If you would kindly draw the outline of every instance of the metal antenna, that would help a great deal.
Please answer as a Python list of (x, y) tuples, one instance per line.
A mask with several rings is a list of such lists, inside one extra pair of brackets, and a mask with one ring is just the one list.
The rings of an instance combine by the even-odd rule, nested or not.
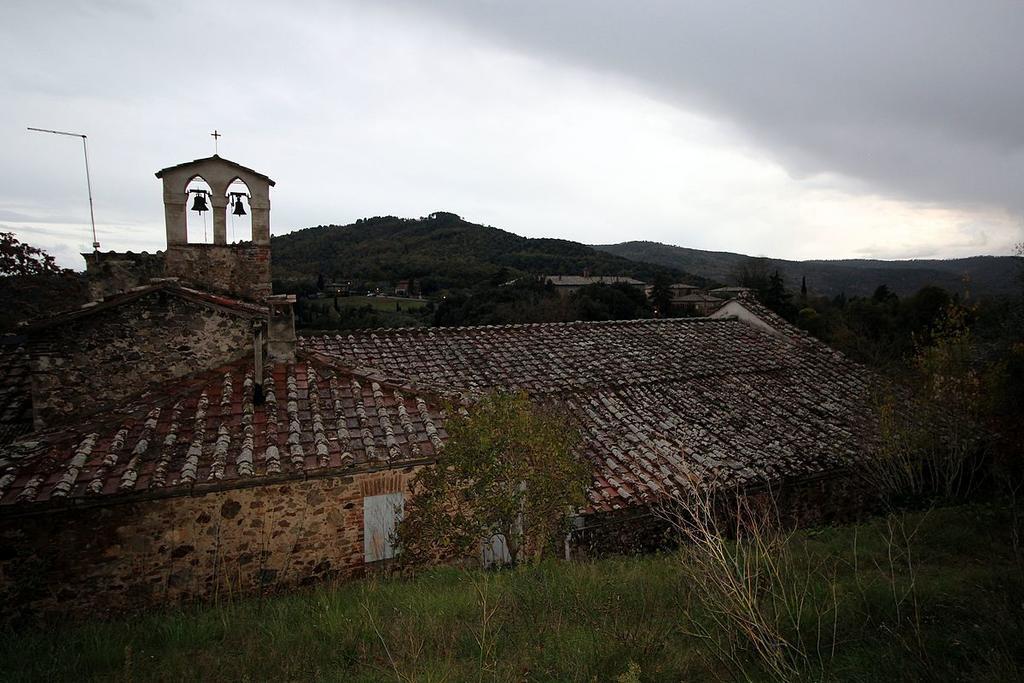
[(89, 204), (93, 243), (92, 244), (94, 251), (98, 252), (100, 245), (97, 239), (94, 214), (93, 199), (91, 188), (91, 181), (89, 169), (87, 146), (87, 136), (82, 134), (46, 129), (26, 127), (31, 131), (48, 133), (82, 138), (86, 173)]

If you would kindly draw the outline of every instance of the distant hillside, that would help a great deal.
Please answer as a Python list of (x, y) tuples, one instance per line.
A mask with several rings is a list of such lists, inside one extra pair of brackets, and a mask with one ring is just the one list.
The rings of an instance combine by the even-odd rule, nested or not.
[(451, 288), (466, 288), (495, 277), (505, 268), (509, 279), (521, 274), (582, 274), (585, 269), (594, 275), (624, 275), (650, 282), (658, 272), (663, 272), (678, 280), (689, 278), (704, 282), (700, 275), (689, 275), (675, 267), (633, 261), (575, 242), (565, 240), (525, 238), (497, 228), (470, 223), (451, 213), (437, 212), (424, 219), (406, 219), (389, 216), (364, 219), (347, 226), (326, 225), (301, 230), (272, 238), (273, 272), (276, 279), (316, 279), (321, 272), (326, 279), (391, 282), (414, 277), (425, 292)]
[[(802, 277), (806, 277), (809, 290), (815, 294), (833, 296), (843, 292), (850, 296), (869, 296), (878, 286), (884, 284), (899, 295), (909, 295), (928, 285), (938, 285), (950, 291), (963, 291), (968, 288), (974, 296), (1004, 295), (1020, 290), (1021, 258), (1008, 256), (978, 256), (960, 259), (889, 261), (864, 259), (795, 261), (778, 259), (766, 259), (784, 276), (789, 288), (798, 289)], [(752, 257), (737, 253), (706, 251), (651, 242), (634, 241), (610, 245), (595, 245), (597, 249), (622, 257), (668, 266), (720, 282), (735, 283), (737, 268)]]

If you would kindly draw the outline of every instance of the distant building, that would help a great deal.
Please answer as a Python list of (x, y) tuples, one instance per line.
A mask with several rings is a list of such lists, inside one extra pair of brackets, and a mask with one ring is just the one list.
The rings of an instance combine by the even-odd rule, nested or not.
[(724, 299), (730, 299), (750, 294), (754, 292), (751, 288), (739, 286), (729, 286), (713, 289), (709, 293)]
[(645, 288), (645, 283), (630, 277), (619, 276), (559, 275), (546, 275), (545, 280), (553, 285), (559, 294), (566, 296), (583, 287), (595, 284), (626, 284), (641, 290)]
[(412, 291), (412, 280), (401, 280), (396, 286), (394, 292), (395, 296), (402, 297), (407, 297), (411, 295)]
[[(716, 310), (724, 301), (725, 297), (719, 297), (713, 296), (698, 286), (686, 283), (676, 283), (669, 286), (671, 297), (670, 310), (676, 313), (683, 313), (691, 311), (701, 316), (706, 316)], [(649, 299), (653, 297), (653, 285), (646, 285), (644, 290)]]
[(696, 289), (692, 289), (683, 294), (678, 294), (674, 289), (671, 306), (674, 310), (684, 310), (691, 309), (699, 315), (704, 316), (709, 315), (720, 307), (723, 303), (723, 299), (711, 295)]
[(674, 285), (669, 285), (669, 289), (672, 290), (672, 296), (683, 296), (701, 291), (700, 288), (695, 285), (688, 285), (684, 283), (677, 283)]

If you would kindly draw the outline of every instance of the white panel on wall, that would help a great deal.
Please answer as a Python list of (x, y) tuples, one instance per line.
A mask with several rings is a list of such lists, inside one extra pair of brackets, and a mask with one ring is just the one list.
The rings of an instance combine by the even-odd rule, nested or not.
[(494, 565), (503, 565), (511, 562), (511, 556), (509, 552), (506, 537), (502, 534), (497, 534), (492, 536), (489, 540), (482, 543), (482, 563), (484, 567), (490, 567)]
[(404, 512), (404, 496), (401, 492), (364, 497), (363, 501), (364, 523), (364, 550), (366, 563), (391, 558), (395, 555), (394, 536), (397, 523), (401, 518)]

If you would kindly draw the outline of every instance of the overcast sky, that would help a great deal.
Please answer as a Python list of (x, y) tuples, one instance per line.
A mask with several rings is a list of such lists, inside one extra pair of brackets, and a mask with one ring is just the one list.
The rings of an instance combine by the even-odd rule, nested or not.
[(524, 235), (560, 237), (594, 244), (642, 239), (694, 247), (790, 258), (919, 258), (1008, 253), (1024, 236), (1024, 8), (1021, 2), (716, 2), (571, 0), (247, 2), (183, 2), (3, 0), (0, 11), (0, 228), (56, 253), (66, 265), (80, 268), (90, 239), (81, 147), (74, 139), (26, 132), (26, 125), (88, 133), (99, 239), (105, 250), (154, 250), (164, 245), (160, 183), (152, 174), (163, 167), (213, 153), (213, 128), (221, 131), (220, 154), (275, 178), (271, 219), (274, 233), (375, 215), (421, 216), (440, 209)]

